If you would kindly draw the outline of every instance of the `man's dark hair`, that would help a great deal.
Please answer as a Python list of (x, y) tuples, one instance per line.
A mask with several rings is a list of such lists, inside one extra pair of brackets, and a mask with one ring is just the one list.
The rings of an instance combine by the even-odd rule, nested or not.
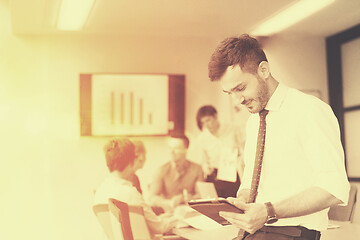
[(201, 130), (202, 130), (202, 124), (201, 119), (206, 116), (210, 116), (215, 117), (217, 115), (217, 111), (216, 108), (211, 105), (207, 105), (203, 106), (198, 110), (196, 118), (198, 128)]
[(123, 171), (129, 164), (133, 164), (134, 163), (135, 155), (135, 147), (133, 143), (128, 139), (124, 138), (125, 139), (121, 139), (117, 138), (118, 139), (113, 139), (108, 142), (104, 147), (104, 149), (106, 160), (107, 165), (110, 172), (112, 172), (116, 170), (119, 171)]
[(183, 141), (185, 148), (188, 148), (189, 146), (189, 142), (190, 142), (187, 136), (183, 134), (179, 135), (177, 134), (173, 134), (175, 135), (172, 135), (169, 137), (179, 139)]
[(235, 37), (227, 38), (220, 43), (212, 55), (208, 67), (209, 73), (209, 77), (211, 81), (216, 81), (220, 79), (223, 75), (229, 66), (239, 65), (242, 71), (247, 73), (256, 74), (258, 69), (259, 64), (263, 61), (267, 61), (266, 55), (255, 38), (251, 37), (246, 34), (244, 34), (239, 37)]

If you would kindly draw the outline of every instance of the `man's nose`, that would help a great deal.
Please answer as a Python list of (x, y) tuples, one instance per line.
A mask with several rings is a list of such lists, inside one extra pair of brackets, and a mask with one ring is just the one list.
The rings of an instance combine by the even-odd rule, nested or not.
[(233, 101), (235, 104), (242, 104), (244, 101), (245, 100), (243, 96), (242, 95), (238, 93), (233, 93), (235, 94), (231, 94)]

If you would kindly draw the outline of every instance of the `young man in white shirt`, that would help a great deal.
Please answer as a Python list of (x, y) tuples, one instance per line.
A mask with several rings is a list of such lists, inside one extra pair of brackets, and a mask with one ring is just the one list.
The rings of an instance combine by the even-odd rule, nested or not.
[(219, 197), (235, 197), (238, 188), (240, 184), (240, 179), (243, 174), (243, 149), (245, 140), (244, 131), (238, 126), (231, 124), (220, 123), (216, 108), (211, 105), (204, 105), (198, 109), (196, 117), (197, 126), (201, 131), (192, 145), (188, 155), (192, 159), (201, 163), (204, 173), (206, 181), (214, 183), (215, 188)]
[[(340, 139), (340, 132), (337, 120), (331, 109), (327, 104), (316, 98), (281, 84), (272, 76), (266, 56), (256, 39), (245, 34), (237, 38), (228, 38), (221, 42), (213, 54), (209, 63), (209, 76), (212, 81), (220, 80), (223, 91), (231, 96), (235, 104), (245, 106), (252, 114), (248, 120), (244, 153), (245, 168), (242, 183), (239, 189), (237, 198), (228, 199), (240, 208), (245, 210), (245, 214), (239, 214), (222, 212), (221, 215), (237, 227), (246, 231), (245, 236), (236, 239), (280, 239), (313, 239), (319, 239), (321, 230), (326, 229), (328, 220), (327, 214), (330, 206), (341, 204), (347, 204), (348, 199), (349, 187), (344, 164), (344, 154)], [(259, 114), (263, 109), (267, 110), (266, 123), (265, 145), (263, 152), (260, 180), (257, 190), (258, 194), (254, 203), (248, 203), (249, 199), (256, 152), (259, 124)]]

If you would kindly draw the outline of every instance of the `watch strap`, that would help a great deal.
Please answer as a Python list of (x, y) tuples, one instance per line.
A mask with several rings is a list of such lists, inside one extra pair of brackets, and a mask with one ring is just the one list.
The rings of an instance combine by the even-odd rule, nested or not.
[(272, 202), (266, 202), (265, 204), (267, 211), (268, 216), (267, 219), (267, 223), (270, 224), (276, 222), (278, 219), (274, 208), (272, 204), (270, 203)]

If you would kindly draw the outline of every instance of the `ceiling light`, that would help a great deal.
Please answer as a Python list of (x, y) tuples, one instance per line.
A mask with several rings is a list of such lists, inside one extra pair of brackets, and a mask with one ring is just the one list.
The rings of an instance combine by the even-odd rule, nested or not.
[(58, 18), (57, 24), (57, 28), (61, 30), (67, 30), (74, 31), (82, 29), (87, 20), (89, 16), (95, 1), (96, 0), (62, 0), (62, 1)]
[(260, 36), (267, 36), (281, 31), (294, 24), (316, 12), (320, 10), (336, 0), (300, 0), (281, 11), (260, 25), (255, 29), (251, 33), (251, 35)]

